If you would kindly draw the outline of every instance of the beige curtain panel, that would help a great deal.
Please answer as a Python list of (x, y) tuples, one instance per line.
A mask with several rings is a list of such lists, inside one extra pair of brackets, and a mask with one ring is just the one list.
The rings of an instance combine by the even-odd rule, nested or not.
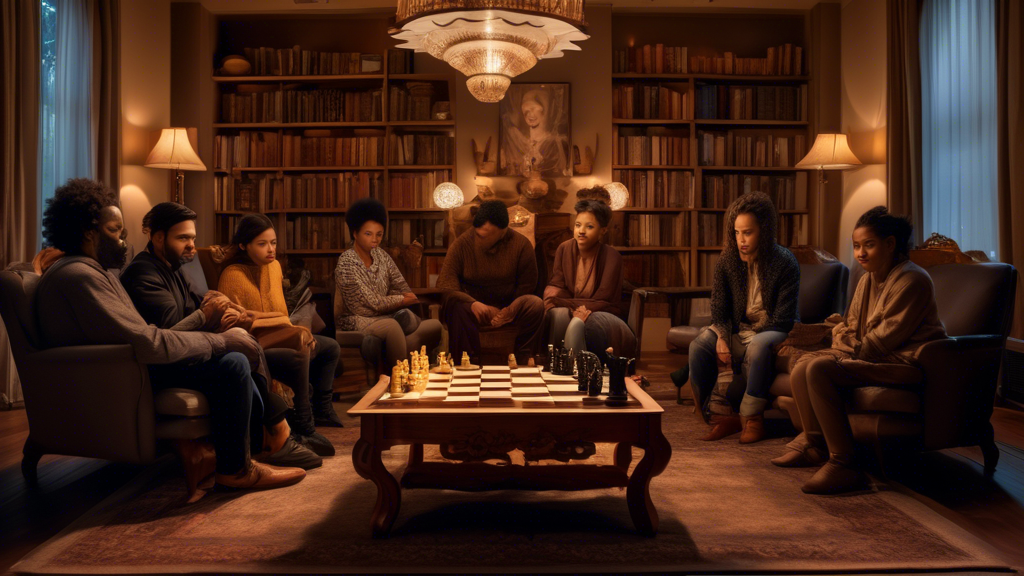
[[(1002, 260), (1015, 266), (1019, 274), (1024, 268), (1024, 89), (1024, 39), (1024, 8), (1019, 0), (999, 0), (997, 20), (997, 44), (996, 48), (998, 101), (998, 172), (997, 185), (999, 208), (999, 251)], [(1024, 338), (1024, 288), (1019, 275), (1014, 324), (1010, 335), (1016, 338)]]

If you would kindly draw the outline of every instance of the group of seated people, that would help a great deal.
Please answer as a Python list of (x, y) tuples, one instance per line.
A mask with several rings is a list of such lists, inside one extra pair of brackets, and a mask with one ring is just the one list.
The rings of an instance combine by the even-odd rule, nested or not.
[[(906, 218), (891, 214), (882, 205), (865, 212), (856, 222), (852, 237), (855, 258), (864, 271), (845, 315), (834, 315), (825, 322), (831, 327), (831, 348), (799, 353), (790, 377), (802, 431), (771, 464), (782, 467), (821, 467), (802, 488), (805, 493), (828, 494), (861, 490), (869, 486), (867, 477), (854, 457), (854, 441), (845, 404), (849, 391), (856, 387), (884, 385), (914, 385), (924, 380), (916, 354), (923, 343), (947, 337), (936, 306), (932, 281), (926, 271), (909, 260), (912, 225)], [(765, 438), (764, 416), (774, 375), (775, 353), (798, 321), (799, 265), (791, 252), (777, 244), (777, 214), (770, 197), (758, 191), (741, 195), (727, 209), (725, 245), (715, 270), (711, 302), (712, 321), (689, 346), (689, 379), (698, 411), (711, 428), (703, 440), (715, 441), (740, 432), (739, 443), (753, 443)], [(746, 387), (737, 411), (726, 394), (734, 376), (741, 373), (746, 375)]]
[[(99, 182), (72, 178), (48, 202), (43, 221), (46, 244), (64, 254), (46, 269), (37, 288), (37, 316), (42, 336), (48, 346), (130, 343), (139, 361), (148, 365), (152, 386), (196, 389), (208, 397), (211, 414), (210, 445), (194, 445), (218, 484), (236, 488), (272, 488), (296, 483), (335, 449), (316, 427), (343, 425), (332, 404), (332, 382), (341, 372), (339, 344), (289, 317), (273, 223), (261, 213), (241, 217), (229, 246), (215, 252), (221, 270), (216, 291), (200, 294), (182, 267), (196, 257), (196, 212), (173, 202), (158, 204), (142, 219), (150, 243), (125, 267), (124, 221), (114, 194)], [(637, 340), (622, 318), (623, 257), (605, 241), (612, 216), (606, 191), (598, 187), (579, 192), (572, 238), (558, 246), (549, 283), (537, 297), (538, 263), (530, 240), (509, 228), (508, 208), (500, 201), (483, 201), (477, 209), (471, 227), (452, 242), (437, 280), (452, 357), (479, 360), (481, 329), (512, 324), (516, 333), (514, 354), (524, 363), (536, 355), (544, 339), (557, 346), (594, 352), (604, 362), (606, 348), (626, 356), (634, 354)], [(822, 466), (803, 488), (807, 493), (832, 493), (866, 488), (868, 479), (853, 460), (853, 440), (843, 401), (845, 390), (875, 383), (920, 382), (915, 352), (922, 343), (946, 336), (936, 310), (930, 276), (908, 259), (911, 224), (878, 206), (860, 217), (852, 235), (856, 259), (865, 271), (845, 317), (835, 319), (831, 349), (804, 354), (792, 372), (793, 390), (803, 431), (773, 463), (779, 466)], [(799, 265), (791, 252), (777, 243), (777, 212), (767, 195), (754, 191), (741, 196), (728, 207), (726, 244), (714, 273), (711, 323), (690, 346), (689, 373), (700, 415), (713, 427), (704, 440), (717, 440), (739, 432), (741, 444), (762, 440), (776, 350), (798, 320)], [(438, 343), (441, 323), (421, 319), (407, 307), (419, 302), (391, 257), (380, 247), (388, 221), (387, 209), (376, 199), (362, 199), (345, 212), (353, 247), (340, 255), (334, 277), (346, 309), (336, 320), (339, 327), (380, 337), (389, 365), (409, 355), (409, 341)], [(723, 390), (737, 373), (746, 373), (746, 390), (736, 412)]]

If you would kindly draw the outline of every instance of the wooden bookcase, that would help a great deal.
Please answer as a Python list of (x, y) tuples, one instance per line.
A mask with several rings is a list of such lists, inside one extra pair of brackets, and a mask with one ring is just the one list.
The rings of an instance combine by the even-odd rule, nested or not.
[[(612, 31), (613, 149), (613, 180), (625, 183), (630, 190), (630, 204), (616, 216), (611, 240), (624, 256), (627, 279), (640, 286), (708, 286), (723, 241), (725, 206), (745, 188), (764, 191), (776, 201), (780, 222), (780, 242), (787, 246), (816, 243), (807, 174), (792, 167), (812, 145), (814, 134), (808, 85), (812, 84), (808, 12), (754, 15), (691, 13), (655, 14), (630, 12), (616, 14)], [(802, 48), (801, 74), (730, 73), (692, 69), (691, 58), (724, 59), (728, 51), (738, 58), (766, 58), (768, 48), (787, 44)], [(767, 160), (747, 161), (743, 146), (756, 150), (760, 139)], [(767, 110), (768, 95), (785, 97), (782, 115)], [(731, 60), (732, 71), (757, 72), (754, 62)], [(664, 47), (685, 47), (685, 72), (677, 66), (680, 54)], [(643, 66), (643, 46), (651, 45), (650, 71)], [(661, 71), (657, 69), (657, 44), (663, 44)], [(776, 145), (783, 150), (783, 162), (773, 162)], [(718, 146), (717, 155), (704, 154), (709, 145)], [(715, 95), (714, 110), (703, 103)], [(725, 193), (714, 194), (719, 187), (733, 190)]]
[[(383, 14), (373, 18), (275, 17), (261, 16), (225, 16), (217, 20), (215, 64), (227, 55), (265, 46), (284, 49), (299, 45), (303, 51), (380, 54), (380, 70), (370, 73), (224, 76), (212, 70), (216, 92), (213, 127), (214, 189), (215, 242), (227, 243), (239, 217), (248, 212), (263, 212), (273, 220), (278, 233), (278, 250), (285, 262), (298, 256), (313, 274), (313, 285), (333, 292), (333, 273), (338, 257), (351, 243), (344, 221), (347, 204), (358, 197), (375, 196), (389, 208), (389, 224), (384, 244), (407, 244), (423, 233), (425, 250), (418, 270), (404, 270), (412, 287), (426, 287), (431, 270), (439, 267), (447, 248), (449, 235), (446, 212), (433, 205), (431, 194), (435, 184), (456, 179), (455, 74), (416, 74), (406, 69), (391, 70), (388, 54), (395, 44), (386, 34), (388, 22)], [(262, 115), (236, 118), (243, 110), (240, 100), (265, 102)], [(432, 120), (433, 103), (449, 101), (449, 119)], [(297, 115), (302, 98), (312, 99), (312, 116)], [(245, 146), (251, 151), (247, 160), (239, 159)], [(250, 98), (249, 93), (269, 94)], [(420, 145), (433, 146), (425, 152)], [(354, 110), (344, 115), (345, 106)], [(357, 93), (350, 97), (337, 94)]]

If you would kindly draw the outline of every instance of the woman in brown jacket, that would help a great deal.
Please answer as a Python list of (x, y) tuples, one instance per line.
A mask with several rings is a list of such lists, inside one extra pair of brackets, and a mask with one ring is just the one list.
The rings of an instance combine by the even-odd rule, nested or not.
[(607, 203), (594, 199), (584, 199), (577, 202), (573, 238), (565, 241), (557, 248), (551, 278), (544, 292), (544, 301), (549, 327), (549, 343), (569, 349), (591, 351), (606, 363), (606, 348), (611, 347), (618, 356), (632, 357), (635, 353), (636, 337), (621, 317), (623, 311), (621, 299), (623, 278), (621, 255), (613, 248), (604, 243), (611, 217), (611, 210)]
[(792, 388), (804, 432), (788, 445), (788, 452), (771, 462), (782, 467), (822, 466), (802, 488), (805, 493), (828, 494), (864, 489), (869, 485), (867, 477), (853, 461), (854, 439), (846, 411), (845, 398), (853, 388), (865, 386), (896, 386), (914, 388), (920, 386), (924, 376), (917, 364), (917, 353), (924, 342), (947, 337), (938, 316), (932, 281), (927, 272), (909, 260), (909, 242), (913, 227), (906, 218), (890, 215), (884, 206), (868, 210), (857, 222), (852, 236), (855, 258), (867, 273), (860, 279), (845, 317), (832, 329), (832, 347), (826, 350), (808, 353), (798, 361), (791, 374)]

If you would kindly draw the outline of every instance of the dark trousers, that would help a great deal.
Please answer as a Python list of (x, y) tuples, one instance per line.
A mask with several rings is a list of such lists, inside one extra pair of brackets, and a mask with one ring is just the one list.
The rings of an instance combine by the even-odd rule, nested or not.
[[(472, 361), (478, 362), (480, 349), (480, 326), (472, 311), (472, 303), (449, 299), (445, 304), (442, 311), (449, 334), (449, 347), (453, 360), (457, 364), (460, 360), (463, 352), (468, 352)], [(514, 353), (525, 361), (536, 353), (541, 334), (541, 327), (544, 317), (544, 308), (543, 301), (535, 295), (524, 295), (516, 299), (510, 306), (518, 311), (511, 323), (516, 327), (517, 333)]]
[(151, 384), (155, 389), (184, 388), (198, 391), (205, 395), (210, 406), (211, 433), (210, 437), (217, 455), (216, 472), (222, 474), (236, 474), (247, 465), (250, 444), (262, 448), (264, 406), (250, 372), (250, 363), (242, 353), (231, 352), (205, 362), (193, 364), (180, 363), (149, 366)]
[[(333, 393), (333, 382), (338, 372), (340, 353), (340, 347), (336, 340), (323, 336), (315, 335), (316, 348), (312, 356), (289, 349), (269, 349), (264, 351), (272, 377), (280, 381), (291, 388), (294, 394), (294, 415), (290, 422), (294, 431), (302, 435), (311, 435), (315, 430), (313, 417), (315, 412), (319, 414), (330, 404)], [(312, 384), (312, 398), (310, 389)]]

